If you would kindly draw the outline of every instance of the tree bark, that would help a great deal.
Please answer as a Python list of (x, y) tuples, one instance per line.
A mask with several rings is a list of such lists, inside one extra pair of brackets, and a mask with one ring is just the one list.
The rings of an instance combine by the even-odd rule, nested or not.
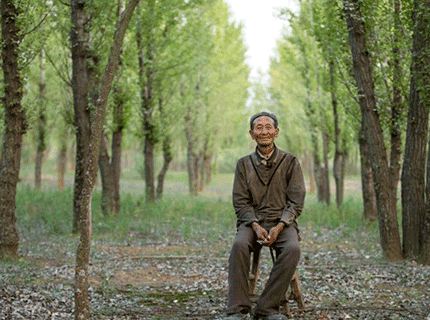
[[(165, 177), (169, 168), (170, 163), (173, 159), (171, 139), (170, 134), (168, 130), (166, 130), (162, 148), (163, 154), (163, 165), (160, 171), (158, 176), (158, 180), (156, 192), (156, 198), (161, 199), (163, 194), (164, 188), (164, 183)], [(160, 97), (159, 102), (159, 106), (160, 116), (163, 122), (166, 116), (163, 106), (163, 101)]]
[(110, 161), (110, 157), (108, 153), (107, 138), (104, 134), (100, 143), (100, 149), (99, 162), (100, 174), (102, 182), (102, 194), (101, 205), (102, 213), (106, 216), (110, 215), (113, 211), (114, 201), (113, 197), (114, 191), (114, 182), (112, 169)]
[(170, 163), (173, 159), (173, 156), (171, 150), (171, 140), (170, 136), (166, 136), (163, 142), (163, 165), (159, 173), (158, 178), (157, 190), (156, 191), (157, 199), (161, 199), (163, 194), (165, 177), (169, 168)]
[(391, 144), (390, 151), (390, 169), (391, 187), (394, 191), (396, 195), (396, 203), (397, 201), (397, 193), (401, 164), (400, 166), (402, 151), (402, 138), (400, 120), (403, 109), (402, 104), (401, 84), (403, 76), (401, 61), (401, 53), (398, 35), (402, 33), (401, 16), (400, 18), (401, 10), (401, 4), (400, 0), (394, 0), (394, 17), (395, 25), (393, 47), (392, 51), (393, 53), (393, 59), (392, 63), (393, 69), (393, 91), (390, 127)]
[[(104, 215), (109, 215), (112, 213), (117, 214), (121, 211), (120, 196), (120, 185), (121, 165), (122, 143), (124, 123), (123, 111), (124, 101), (122, 94), (123, 89), (118, 82), (117, 82), (113, 89), (114, 111), (114, 128), (112, 134), (111, 157), (109, 157), (107, 141), (109, 139), (103, 134), (106, 138), (101, 140), (99, 164), (102, 183), (102, 191), (101, 208)], [(118, 5), (117, 16), (119, 22), (124, 9), (124, 0), (118, 0)], [(118, 64), (121, 65), (121, 59)]]
[[(420, 260), (423, 264), (430, 265), (430, 151), (427, 154), (427, 164), (426, 187), (426, 208), (421, 229), (421, 234), (422, 244), (420, 248), (421, 250)], [(429, 138), (428, 150), (430, 150), (430, 140)]]
[(330, 75), (330, 88), (334, 119), (334, 128), (335, 148), (335, 152), (333, 166), (333, 172), (335, 181), (336, 191), (336, 203), (338, 208), (342, 205), (344, 196), (344, 182), (345, 170), (346, 154), (345, 150), (341, 150), (340, 143), (340, 137), (339, 118), (337, 106), (336, 89), (334, 73), (334, 62), (330, 61), (329, 65)]
[(364, 219), (370, 222), (372, 222), (377, 219), (378, 215), (377, 209), (375, 187), (374, 189), (372, 170), (369, 158), (368, 146), (367, 141), (365, 135), (364, 123), (362, 121), (362, 126), (360, 130), (359, 137), (360, 160), (361, 166), (361, 176), (362, 192), (363, 204), (364, 208), (363, 215)]
[(61, 192), (62, 191), (64, 190), (64, 179), (67, 166), (67, 139), (68, 135), (66, 130), (60, 135), (59, 140), (60, 146), (57, 161), (57, 167), (58, 187)]
[(429, 69), (430, 61), (430, 1), (414, 1), (414, 27), (412, 57), (411, 72), (410, 97), (403, 167), (401, 180), (402, 186), (402, 213), (403, 241), (403, 253), (406, 258), (417, 258), (420, 253), (420, 249), (423, 242), (422, 227), (424, 222), (425, 212), (425, 173), (426, 147), (428, 136), (428, 130), (429, 112), (428, 108), (430, 101), (430, 89), (428, 84), (430, 80), (430, 73)]
[(94, 120), (91, 128), (91, 132), (88, 161), (86, 162), (84, 185), (79, 199), (80, 221), (80, 241), (78, 247), (76, 259), (75, 282), (75, 320), (84, 320), (90, 318), (90, 312), (88, 292), (88, 270), (91, 242), (92, 227), (91, 222), (91, 202), (92, 192), (97, 178), (99, 150), (100, 142), (102, 137), (104, 121), (108, 96), (111, 89), (115, 71), (117, 67), (123, 40), (125, 33), (134, 10), (139, 0), (130, 0), (123, 14), (115, 34), (108, 61), (102, 81), (100, 94), (94, 114)]
[(117, 214), (121, 211), (120, 192), (121, 163), (122, 161), (122, 144), (123, 138), (124, 120), (123, 113), (124, 101), (120, 94), (122, 89), (116, 88), (114, 89), (115, 97), (115, 116), (116, 126), (112, 134), (112, 143), (111, 150), (112, 148), (111, 161), (111, 168), (113, 176), (113, 195), (112, 212)]
[(370, 60), (366, 45), (366, 35), (364, 26), (364, 22), (361, 16), (359, 0), (344, 0), (344, 10), (349, 33), (350, 46), (352, 55), (354, 74), (357, 85), (360, 107), (363, 120), (366, 138), (368, 145), (377, 201), (379, 226), (381, 246), (384, 254), (388, 261), (397, 261), (402, 259), (402, 254), (398, 224), (397, 219), (396, 196), (391, 188), (387, 155), (387, 151), (384, 142), (383, 132), (379, 119), (374, 89), (374, 84)]
[(19, 236), (15, 225), (16, 221), (15, 209), (16, 203), (16, 188), (19, 177), (22, 142), (23, 135), (26, 129), (25, 115), (21, 104), (23, 93), (23, 86), (18, 61), (19, 55), (20, 31), (17, 21), (19, 13), (19, 8), (15, 5), (15, 1), (7, 0), (1, 0), (2, 48), (2, 61), (4, 94), (3, 103), (5, 114), (5, 128), (3, 136), (3, 143), (0, 162), (0, 257), (10, 257), (14, 258), (18, 257)]
[(196, 151), (197, 145), (196, 147), (197, 142), (194, 136), (193, 132), (195, 128), (193, 118), (196, 115), (192, 115), (191, 107), (189, 107), (185, 118), (186, 127), (185, 129), (186, 133), (187, 147), (187, 168), (189, 180), (189, 191), (190, 195), (194, 196), (198, 194), (198, 167), (199, 157)]
[(139, 75), (141, 91), (143, 123), (144, 139), (144, 154), (145, 184), (145, 194), (148, 201), (155, 201), (155, 179), (154, 160), (155, 132), (155, 126), (153, 122), (153, 79), (154, 75), (153, 62), (154, 62), (153, 47), (150, 30), (150, 39), (147, 40), (146, 51), (145, 50), (143, 41), (141, 28), (137, 28), (136, 39), (139, 53), (138, 55)]
[(39, 95), (39, 114), (37, 126), (38, 130), (37, 141), (37, 148), (35, 166), (35, 187), (39, 190), (41, 190), (42, 178), (42, 168), (44, 153), (46, 149), (45, 134), (46, 129), (45, 104), (45, 81), (44, 76), (45, 72), (44, 67), (44, 51), (42, 47), (40, 54), (40, 72)]
[(328, 147), (329, 141), (328, 134), (324, 128), (322, 128), (323, 151), (323, 158), (324, 162), (322, 167), (322, 171), (324, 196), (324, 201), (328, 206), (331, 202), (330, 189), (329, 166), (328, 159), (328, 151), (329, 145)]
[(73, 201), (74, 216), (73, 223), (73, 233), (78, 232), (80, 219), (79, 198), (82, 192), (85, 174), (85, 163), (88, 156), (88, 151), (90, 135), (91, 120), (91, 116), (88, 104), (88, 87), (87, 64), (87, 54), (86, 45), (88, 41), (88, 36), (85, 30), (86, 17), (85, 10), (86, 0), (71, 0), (71, 20), (72, 24), (71, 31), (72, 72), (72, 85), (74, 113), (74, 123), (76, 130), (76, 146), (74, 190)]

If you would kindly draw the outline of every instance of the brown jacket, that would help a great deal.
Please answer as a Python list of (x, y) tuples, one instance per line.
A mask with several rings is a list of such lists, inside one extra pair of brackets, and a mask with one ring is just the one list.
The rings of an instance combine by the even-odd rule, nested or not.
[(274, 152), (269, 160), (267, 166), (261, 162), (262, 159), (256, 151), (249, 155), (238, 160), (236, 168), (233, 189), (233, 204), (237, 218), (237, 227), (242, 223), (250, 224), (255, 221), (261, 223), (266, 222), (281, 221), (289, 225), (301, 214), (303, 207), (306, 190), (303, 175), (299, 161), (293, 154), (283, 151), (275, 147)]

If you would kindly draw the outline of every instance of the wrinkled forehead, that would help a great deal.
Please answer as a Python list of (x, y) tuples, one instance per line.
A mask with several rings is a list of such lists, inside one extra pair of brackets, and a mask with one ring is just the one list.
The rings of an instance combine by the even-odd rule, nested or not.
[(274, 121), (271, 117), (267, 116), (261, 116), (257, 118), (256, 118), (253, 123), (254, 123), (254, 126), (261, 124), (262, 125), (270, 124), (274, 126)]

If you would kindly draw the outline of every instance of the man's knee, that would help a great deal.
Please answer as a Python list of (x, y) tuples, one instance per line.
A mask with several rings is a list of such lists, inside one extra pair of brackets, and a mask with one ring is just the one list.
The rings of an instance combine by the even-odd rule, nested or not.
[(233, 243), (232, 250), (231, 249), (232, 254), (239, 254), (243, 255), (244, 254), (249, 254), (250, 248), (249, 242), (239, 238), (240, 239), (235, 239)]
[(291, 242), (283, 248), (279, 258), (283, 259), (287, 259), (287, 260), (296, 264), (297, 264), (300, 258), (301, 251), (300, 250), (300, 246), (298, 242)]

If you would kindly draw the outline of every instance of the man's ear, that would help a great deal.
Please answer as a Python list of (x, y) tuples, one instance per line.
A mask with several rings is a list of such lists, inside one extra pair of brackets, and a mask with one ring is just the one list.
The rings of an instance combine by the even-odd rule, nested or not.
[(255, 140), (255, 136), (253, 130), (249, 130), (249, 133), (252, 139)]
[(277, 138), (279, 134), (280, 129), (279, 128), (279, 127), (275, 129), (275, 132), (274, 137)]

